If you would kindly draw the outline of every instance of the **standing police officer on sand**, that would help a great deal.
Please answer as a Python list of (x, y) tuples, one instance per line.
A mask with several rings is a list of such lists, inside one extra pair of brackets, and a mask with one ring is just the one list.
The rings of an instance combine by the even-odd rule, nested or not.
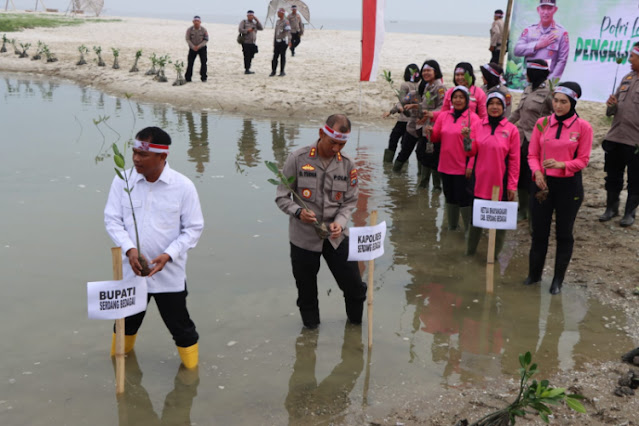
[(304, 33), (304, 27), (301, 15), (297, 13), (297, 6), (292, 4), (291, 9), (291, 13), (287, 17), (291, 27), (291, 56), (295, 56), (295, 48), (299, 45), (301, 41), (301, 37)]
[(514, 52), (515, 56), (525, 57), (527, 60), (534, 59), (542, 59), (547, 60), (550, 64), (550, 70), (549, 81), (557, 78), (561, 78), (567, 63), (570, 48), (568, 31), (565, 28), (554, 21), (554, 15), (557, 11), (556, 0), (541, 0), (537, 9), (540, 19), (539, 23), (531, 25), (524, 29), (516, 44)]
[(499, 63), (501, 48), (502, 38), (504, 23), (503, 19), (504, 13), (501, 9), (497, 9), (494, 14), (494, 21), (491, 28), (490, 33), (490, 45), (489, 49), (492, 53), (490, 62)]
[[(350, 137), (351, 123), (345, 115), (336, 114), (329, 116), (325, 124), (319, 131), (319, 138), (316, 143), (299, 149), (289, 155), (282, 170), (285, 177), (295, 176), (296, 180), (291, 186), (298, 196), (304, 200), (308, 208), (304, 208), (283, 184), (278, 186), (275, 201), (279, 208), (289, 216), (289, 232), (292, 268), (298, 291), (297, 303), (305, 328), (316, 329), (320, 322), (317, 282), (317, 275), (320, 265), (320, 256), (323, 256), (344, 295), (346, 312), (349, 321), (354, 324), (361, 324), (367, 285), (362, 281), (357, 262), (347, 261), (349, 248), (348, 238), (345, 228), (357, 203), (358, 195), (358, 180), (354, 160), (340, 152)], [(318, 225), (327, 225), (328, 232), (319, 230)]]
[(607, 193), (607, 205), (605, 213), (598, 219), (602, 222), (606, 222), (618, 215), (619, 205), (619, 197), (624, 181), (624, 171), (627, 166), (628, 174), (628, 196), (624, 216), (619, 224), (624, 227), (631, 226), (635, 220), (636, 209), (639, 205), (639, 67), (639, 43), (635, 43), (629, 57), (632, 71), (623, 78), (621, 83), (615, 94), (610, 96), (607, 102), (606, 116), (614, 116), (612, 125), (602, 145), (605, 152), (605, 170), (607, 174), (605, 186)]
[(196, 15), (193, 19), (193, 25), (186, 32), (186, 41), (189, 47), (189, 51), (187, 61), (188, 65), (185, 75), (185, 79), (187, 82), (191, 82), (195, 58), (199, 55), (201, 64), (200, 72), (201, 82), (207, 82), (207, 44), (209, 40), (209, 36), (207, 30), (201, 26), (201, 17)]
[(270, 77), (275, 77), (278, 64), (278, 58), (280, 61), (280, 72), (279, 76), (285, 76), (286, 53), (287, 47), (293, 46), (290, 42), (291, 34), (291, 27), (289, 21), (285, 17), (285, 8), (280, 8), (277, 13), (278, 17), (279, 18), (275, 24), (274, 33), (274, 53), (272, 61), (272, 70)]
[(253, 57), (259, 52), (256, 43), (257, 31), (263, 30), (263, 26), (259, 20), (254, 15), (254, 10), (247, 10), (247, 19), (241, 21), (239, 25), (239, 33), (244, 36), (242, 47), (244, 59), (245, 74), (254, 74), (254, 72), (250, 70)]

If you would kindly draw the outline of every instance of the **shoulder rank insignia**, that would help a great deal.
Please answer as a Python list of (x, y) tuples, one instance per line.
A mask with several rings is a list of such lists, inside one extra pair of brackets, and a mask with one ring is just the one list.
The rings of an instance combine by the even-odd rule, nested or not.
[(357, 169), (352, 169), (350, 173), (350, 182), (351, 186), (356, 186), (358, 181), (357, 174)]
[(505, 96), (507, 106), (510, 106), (511, 105), (512, 97), (510, 93), (507, 93)]
[(439, 96), (444, 96), (446, 92), (446, 89), (444, 87), (440, 87), (442, 88), (439, 88), (438, 92)]
[(315, 167), (313, 166), (309, 163), (307, 163), (301, 167), (302, 170), (307, 171), (315, 171)]
[(315, 147), (311, 148), (311, 149), (309, 153), (309, 157), (313, 158), (316, 157), (316, 147)]
[(342, 160), (342, 156), (339, 152), (336, 154), (336, 158), (338, 162), (341, 162)]

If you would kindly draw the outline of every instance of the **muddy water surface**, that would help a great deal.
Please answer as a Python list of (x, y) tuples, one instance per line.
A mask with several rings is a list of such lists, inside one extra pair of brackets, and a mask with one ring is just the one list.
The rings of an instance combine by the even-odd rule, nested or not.
[[(0, 299), (0, 339), (3, 343), (0, 376), (0, 425), (21, 425), (294, 424), (362, 424), (410, 401), (435, 402), (444, 387), (489, 387), (493, 381), (511, 378), (518, 368), (517, 355), (530, 349), (543, 373), (580, 367), (585, 361), (615, 359), (616, 348), (632, 345), (623, 332), (625, 316), (588, 299), (578, 286), (567, 284), (561, 297), (548, 296), (548, 281), (529, 289), (519, 285), (527, 271), (527, 261), (509, 241), (495, 269), (495, 295), (485, 296), (485, 238), (475, 259), (463, 257), (463, 234), (443, 229), (443, 196), (416, 189), (414, 159), (405, 175), (393, 175), (380, 164), (389, 130), (357, 125), (345, 151), (357, 159), (362, 194), (352, 222), (364, 226), (374, 209), (389, 226), (384, 257), (376, 261), (374, 351), (366, 353), (366, 329), (346, 325), (342, 296), (324, 264), (319, 279), (322, 323), (318, 331), (303, 331), (295, 305), (296, 293), (289, 262), (286, 218), (276, 207), (265, 159), (282, 164), (290, 151), (316, 141), (321, 116), (302, 122), (225, 115), (217, 111), (188, 112), (161, 105), (140, 104), (62, 82), (3, 75), (0, 79), (0, 122), (3, 165), (0, 169), (0, 266), (3, 295)], [(141, 329), (134, 354), (127, 358), (127, 390), (123, 398), (115, 398), (112, 360), (109, 356), (111, 323), (87, 319), (85, 282), (111, 279), (110, 241), (104, 230), (102, 212), (114, 173), (108, 147), (113, 141), (125, 142), (136, 129), (152, 125), (164, 127), (173, 138), (169, 163), (193, 180), (199, 192), (207, 226), (199, 244), (189, 255), (188, 275), (189, 307), (201, 337), (199, 374), (179, 370), (179, 357), (153, 303)], [(92, 121), (107, 117), (97, 129)]]

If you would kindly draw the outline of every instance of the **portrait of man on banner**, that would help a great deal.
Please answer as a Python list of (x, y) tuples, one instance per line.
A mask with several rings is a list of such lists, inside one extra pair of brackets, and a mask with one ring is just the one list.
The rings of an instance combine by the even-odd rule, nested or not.
[[(547, 61), (550, 67), (549, 79), (561, 79), (567, 63), (570, 49), (569, 35), (567, 30), (555, 20), (555, 15), (558, 10), (557, 0), (539, 0), (537, 11), (540, 21), (524, 28), (515, 45), (514, 56), (524, 58), (518, 67), (522, 72), (518, 73), (524, 81), (512, 81), (514, 88), (523, 88), (525, 77), (525, 69), (527, 61), (533, 59), (542, 59)], [(516, 64), (509, 64), (511, 71)]]

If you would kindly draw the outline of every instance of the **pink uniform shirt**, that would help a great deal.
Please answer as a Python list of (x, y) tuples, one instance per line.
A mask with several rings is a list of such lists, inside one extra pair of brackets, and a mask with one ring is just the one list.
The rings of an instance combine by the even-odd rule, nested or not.
[[(487, 118), (487, 111), (486, 104), (487, 96), (485, 92), (476, 86), (472, 86), (469, 90), (470, 90), (470, 96), (469, 109), (474, 112), (482, 119)], [(444, 102), (441, 111), (445, 111), (452, 110), (453, 108), (451, 100), (454, 87), (449, 89), (446, 93), (444, 97)]]
[(472, 150), (466, 153), (469, 157), (475, 156), (475, 180), (474, 197), (491, 200), (493, 186), (500, 186), (499, 200), (503, 199), (504, 190), (503, 185), (505, 172), (508, 172), (507, 189), (516, 191), (518, 182), (520, 167), (520, 136), (517, 127), (504, 118), (496, 128), (494, 134), (487, 118), (482, 121), (472, 145)]
[[(463, 136), (461, 132), (463, 127), (468, 127), (468, 119), (470, 113), (470, 126), (471, 130), (470, 137), (475, 140), (481, 122), (480, 118), (474, 113), (467, 109), (455, 122), (453, 111), (442, 111), (439, 115), (433, 129), (431, 137), (431, 141), (435, 143), (441, 143), (441, 150), (439, 162), (438, 171), (452, 175), (464, 175), (467, 167), (466, 166), (467, 155), (463, 148)], [(472, 168), (471, 162), (467, 168)]]
[(546, 175), (554, 177), (571, 177), (588, 165), (593, 141), (593, 133), (591, 124), (575, 115), (564, 121), (559, 140), (556, 136), (559, 123), (554, 114), (549, 117), (548, 125), (542, 134), (537, 126), (543, 125), (544, 117), (538, 120), (533, 130), (529, 147), (528, 160), (533, 180), (536, 170), (544, 171), (542, 164), (545, 159), (552, 159), (565, 163), (565, 169), (546, 169)]

